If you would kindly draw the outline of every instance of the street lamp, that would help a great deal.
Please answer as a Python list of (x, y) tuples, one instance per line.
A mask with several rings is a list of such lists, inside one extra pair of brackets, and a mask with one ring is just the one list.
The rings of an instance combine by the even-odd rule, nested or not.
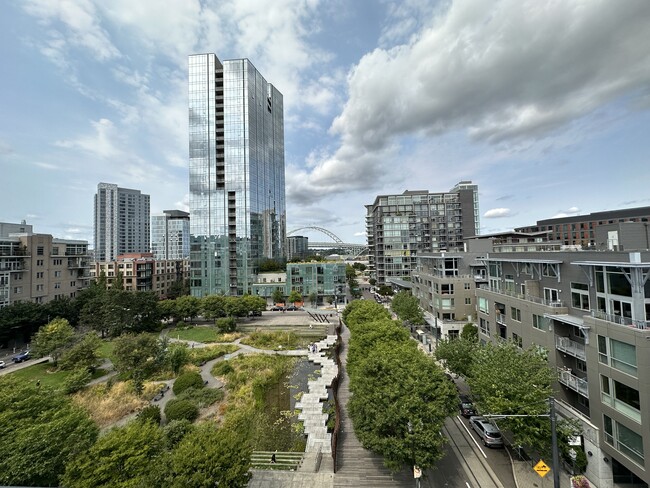
[(549, 403), (549, 414), (524, 414), (502, 415), (497, 414), (489, 415), (483, 415), (484, 417), (494, 419), (513, 417), (549, 417), (550, 421), (551, 433), (553, 476), (553, 488), (560, 488), (559, 473), (560, 466), (559, 459), (559, 454), (557, 438), (557, 423), (555, 407), (555, 401), (554, 397), (549, 397), (548, 401)]

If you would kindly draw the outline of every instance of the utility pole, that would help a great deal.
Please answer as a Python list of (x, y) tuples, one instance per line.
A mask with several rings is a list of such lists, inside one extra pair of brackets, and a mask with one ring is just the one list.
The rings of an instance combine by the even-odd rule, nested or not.
[(551, 427), (552, 447), (553, 479), (554, 488), (560, 488), (559, 473), (560, 466), (557, 436), (555, 404), (555, 400), (554, 397), (549, 397), (549, 405), (550, 409), (549, 414)]
[(549, 417), (551, 430), (552, 456), (553, 488), (561, 488), (559, 476), (560, 470), (559, 451), (557, 439), (557, 421), (555, 407), (555, 401), (554, 397), (549, 397), (549, 414), (539, 414), (535, 415), (519, 414), (508, 415), (492, 414), (483, 415), (484, 418), (497, 419), (513, 417)]

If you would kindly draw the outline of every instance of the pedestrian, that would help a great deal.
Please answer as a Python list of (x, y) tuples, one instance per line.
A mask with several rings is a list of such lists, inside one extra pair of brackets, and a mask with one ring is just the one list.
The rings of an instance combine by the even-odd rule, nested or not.
[(41, 379), (37, 380), (36, 385), (38, 387), (40, 387), (41, 381), (39, 380)]
[(276, 463), (276, 453), (274, 452), (271, 457), (271, 463), (274, 464)]

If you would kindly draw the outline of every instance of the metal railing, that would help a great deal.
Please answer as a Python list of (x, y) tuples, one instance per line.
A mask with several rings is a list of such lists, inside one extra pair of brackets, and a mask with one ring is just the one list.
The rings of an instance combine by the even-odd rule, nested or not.
[(485, 284), (481, 284), (479, 288), (490, 292), (511, 297), (536, 303), (555, 308), (561, 308), (566, 306), (564, 302), (560, 300), (548, 300), (541, 297), (531, 296), (533, 295), (517, 293), (513, 291), (504, 290), (495, 288)]
[(558, 381), (562, 384), (577, 392), (583, 396), (589, 399), (588, 387), (588, 383), (586, 379), (580, 378), (572, 374), (570, 370), (561, 368), (558, 368)]
[(603, 320), (627, 327), (631, 327), (639, 329), (650, 329), (650, 321), (638, 320), (634, 320), (628, 317), (624, 317), (619, 315), (608, 314), (602, 311), (592, 310), (591, 312), (591, 316), (598, 319)]
[(571, 355), (582, 360), (586, 360), (586, 356), (585, 345), (579, 343), (572, 340), (567, 337), (556, 336), (556, 348), (561, 351)]

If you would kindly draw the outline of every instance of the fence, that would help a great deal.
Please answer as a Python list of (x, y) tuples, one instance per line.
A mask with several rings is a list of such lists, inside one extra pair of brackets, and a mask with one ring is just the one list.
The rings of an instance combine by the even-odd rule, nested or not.
[(333, 462), (333, 472), (336, 473), (337, 467), (337, 446), (341, 423), (341, 415), (338, 391), (341, 376), (342, 366), (340, 357), (340, 353), (342, 346), (341, 331), (342, 325), (340, 317), (336, 330), (337, 340), (334, 348), (335, 358), (338, 370), (336, 377), (332, 380), (332, 389), (335, 405), (335, 423), (331, 438), (331, 447)]

